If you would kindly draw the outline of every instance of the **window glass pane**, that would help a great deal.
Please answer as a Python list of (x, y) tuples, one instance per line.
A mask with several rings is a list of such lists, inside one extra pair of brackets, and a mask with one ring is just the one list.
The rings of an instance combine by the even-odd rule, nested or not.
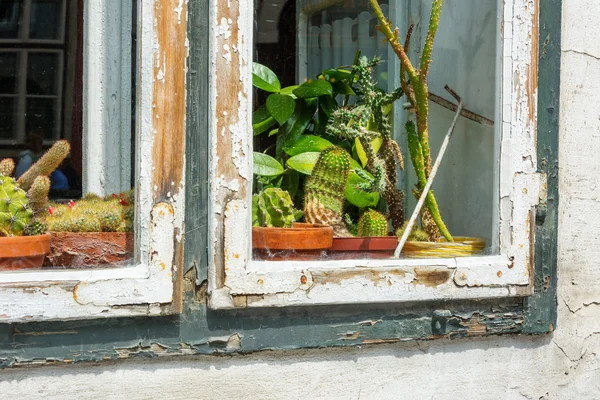
[(34, 39), (58, 40), (59, 39), (62, 15), (62, 0), (32, 0), (29, 38)]
[[(497, 2), (445, 0), (441, 9), (427, 77), (428, 88), (422, 84), (424, 77), (404, 78), (405, 86), (401, 92), (400, 59), (377, 27), (381, 25), (368, 0), (324, 1), (301, 0), (297, 1), (267, 0), (255, 3), (253, 122), (255, 179), (254, 183), (253, 244), (255, 258), (271, 260), (298, 257), (309, 259), (370, 258), (391, 257), (430, 175), (432, 167), (454, 116), (448, 102), (458, 103), (445, 88), (446, 84), (462, 97), (466, 108), (475, 114), (471, 119), (460, 117), (427, 201), (403, 251), (405, 257), (448, 257), (497, 253), (495, 220), (497, 179), (495, 154), (498, 140), (494, 123), (498, 108), (496, 91), (498, 56), (496, 51), (499, 34)], [(398, 26), (402, 45), (412, 22), (412, 39), (407, 52), (410, 63), (403, 68), (413, 74), (419, 73), (430, 26), (431, 0), (392, 2), (382, 0), (379, 4), (384, 16)], [(283, 237), (295, 229), (283, 231), (272, 227), (289, 226), (292, 221), (333, 226), (333, 242), (328, 249), (321, 238), (310, 252), (306, 245), (274, 244), (273, 232)], [(305, 239), (314, 227), (297, 226)]]
[[(34, 0), (22, 4), (21, 13), (32, 16), (29, 39), (56, 39), (65, 31), (64, 43), (25, 40), (0, 43), (0, 184), (14, 185), (6, 175), (16, 178), (21, 191), (0, 189), (0, 213), (12, 213), (9, 220), (0, 221), (0, 283), (5, 269), (44, 268), (92, 268), (127, 267), (135, 264), (133, 246), (135, 198), (131, 171), (134, 165), (135, 155), (132, 143), (135, 99), (129, 93), (135, 73), (130, 64), (122, 61), (124, 52), (130, 50), (134, 59), (135, 47), (131, 32), (135, 32), (134, 2), (129, 2), (131, 10), (124, 6), (124, 1), (99, 2)], [(36, 255), (8, 256), (1, 249), (11, 248), (10, 240), (32, 240), (26, 247), (40, 252)], [(85, 60), (84, 39), (84, 32), (91, 32), (88, 39), (103, 56)], [(120, 32), (126, 32), (117, 51), (109, 44)], [(40, 179), (36, 185), (28, 176), (49, 176), (49, 187)], [(1, 193), (20, 193), (20, 198), (5, 202)], [(94, 74), (87, 75), (86, 63), (94, 63)], [(84, 124), (84, 108), (92, 108), (85, 116), (94, 123)], [(1, 0), (1, 16), (7, 16), (5, 2)], [(85, 21), (83, 6), (93, 8)], [(16, 166), (12, 172), (8, 167), (11, 158)], [(119, 74), (119, 81), (110, 80), (111, 74)], [(93, 91), (85, 92), (84, 80)], [(131, 75), (131, 84), (121, 85)], [(34, 165), (43, 158), (43, 168)], [(101, 182), (92, 188), (91, 179)], [(6, 204), (13, 204), (13, 208), (7, 211)]]
[(0, 139), (12, 139), (16, 129), (14, 117), (15, 103), (15, 97), (0, 97)]
[(60, 53), (52, 52), (36, 53), (31, 52), (28, 54), (27, 89), (27, 94), (40, 95), (54, 95), (58, 94), (58, 80), (60, 72), (59, 67)]
[(3, 0), (0, 4), (0, 39), (14, 39), (19, 37), (19, 25), (21, 8), (19, 0)]
[(16, 73), (17, 69), (17, 52), (6, 52), (4, 53), (0, 53), (0, 94), (12, 94), (16, 93), (17, 85)]

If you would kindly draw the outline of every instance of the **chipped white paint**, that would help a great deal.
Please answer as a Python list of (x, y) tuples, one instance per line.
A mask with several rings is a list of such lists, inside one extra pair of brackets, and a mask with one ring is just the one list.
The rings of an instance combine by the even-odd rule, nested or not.
[[(436, 283), (435, 287), (414, 284), (414, 268), (436, 268), (441, 260), (385, 260), (334, 262), (257, 262), (251, 260), (250, 230), (251, 218), (248, 208), (250, 204), (252, 159), (249, 144), (252, 132), (248, 111), (251, 104), (250, 69), (251, 47), (250, 28), (252, 21), (251, 2), (234, 3), (223, 16), (215, 3), (211, 7), (211, 66), (213, 70), (211, 82), (211, 129), (210, 198), (209, 291), (217, 298), (209, 304), (215, 308), (230, 308), (242, 303), (248, 306), (275, 306), (367, 302), (401, 302), (414, 300), (480, 298), (527, 295), (531, 293), (533, 209), (538, 204), (543, 183), (537, 172), (536, 146), (537, 56), (535, 41), (537, 29), (537, 0), (514, 1), (504, 1), (503, 15), (504, 23), (501, 44), (502, 65), (501, 100), (500, 178), (497, 192), (499, 206), (498, 229), (500, 256), (477, 257), (468, 259), (451, 259), (441, 262), (450, 274), (449, 279)], [(314, 279), (315, 274), (324, 277), (348, 270), (354, 271), (353, 277), (332, 282)], [(235, 115), (219, 115), (217, 110), (223, 102), (236, 105)], [(234, 45), (239, 49), (240, 62), (236, 65), (227, 65), (231, 60), (231, 50)], [(232, 69), (240, 79), (231, 79), (222, 68)], [(235, 302), (233, 296), (249, 296), (246, 302)], [(232, 138), (226, 149), (222, 139)], [(237, 21), (231, 21), (228, 15), (239, 15)], [(232, 157), (224, 156), (229, 150)]]
[[(154, 101), (155, 84), (165, 84), (154, 76), (155, 61), (164, 73), (168, 71), (167, 57), (165, 51), (160, 51), (158, 39), (155, 29), (154, 0), (143, 0), (138, 3), (138, 104), (136, 152), (136, 224), (135, 253), (136, 265), (128, 268), (97, 270), (24, 271), (0, 273), (0, 322), (22, 322), (43, 320), (101, 318), (144, 315), (161, 315), (172, 313), (175, 290), (174, 280), (182, 266), (175, 264), (175, 243), (181, 243), (184, 220), (184, 181), (171, 181), (168, 193), (159, 193), (152, 180), (160, 171), (166, 160), (153, 160), (153, 150), (157, 124), (161, 123)], [(183, 126), (183, 119), (178, 126)]]
[(85, 18), (84, 31), (83, 111), (83, 192), (92, 192), (102, 196), (127, 190), (131, 188), (131, 130), (132, 34), (132, 0), (110, 2), (86, 1), (84, 8)]

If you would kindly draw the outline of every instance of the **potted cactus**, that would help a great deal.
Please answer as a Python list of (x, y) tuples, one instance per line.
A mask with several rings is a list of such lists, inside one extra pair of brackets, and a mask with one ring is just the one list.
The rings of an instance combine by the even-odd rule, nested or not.
[(43, 220), (46, 210), (50, 185), (49, 174), (59, 166), (69, 153), (70, 149), (69, 143), (65, 141), (58, 141), (33, 165), (17, 180), (11, 177), (15, 169), (15, 165), (12, 159), (5, 159), (0, 162), (0, 270), (12, 270), (28, 268), (41, 268), (45, 257), (50, 251), (50, 237), (47, 233), (47, 227)]
[(345, 200), (344, 191), (350, 170), (350, 156), (347, 151), (339, 147), (334, 146), (327, 149), (322, 152), (310, 176), (306, 181), (304, 192), (305, 192), (304, 215), (307, 222), (332, 226), (334, 235), (332, 245), (328, 252), (330, 258), (341, 259), (360, 258), (364, 256), (371, 258), (391, 257), (397, 244), (397, 237), (388, 235), (388, 221), (386, 216), (372, 209), (367, 209), (361, 216), (357, 225), (353, 224), (349, 217), (344, 218), (344, 210)]
[(261, 260), (314, 259), (320, 258), (323, 251), (331, 246), (334, 228), (320, 224), (304, 223), (295, 222), (302, 217), (302, 212), (295, 209), (289, 193), (279, 188), (268, 188), (253, 196), (253, 221), (252, 236), (253, 258)]
[(46, 221), (52, 236), (51, 251), (47, 257), (44, 266), (50, 268), (82, 268), (116, 266), (129, 264), (133, 256), (134, 191), (128, 191), (118, 195), (114, 194), (103, 198), (91, 193), (84, 196), (81, 200), (64, 203), (51, 203)]

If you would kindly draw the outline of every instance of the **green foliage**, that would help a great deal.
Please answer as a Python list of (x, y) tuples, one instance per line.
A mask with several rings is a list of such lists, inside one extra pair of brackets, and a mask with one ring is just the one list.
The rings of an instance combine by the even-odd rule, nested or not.
[(45, 219), (48, 226), (48, 230), (59, 232), (129, 232), (133, 231), (134, 218), (134, 195), (133, 190), (116, 195), (112, 195), (101, 198), (96, 195), (89, 194), (79, 201), (66, 204), (51, 203), (52, 213)]
[(253, 172), (254, 174), (260, 176), (267, 176), (271, 177), (276, 176), (283, 174), (284, 170), (283, 166), (275, 159), (269, 155), (258, 152), (253, 152), (253, 165), (254, 163)]
[(291, 227), (294, 222), (301, 218), (301, 214), (295, 209), (290, 195), (287, 191), (277, 188), (268, 188), (263, 190), (258, 194), (253, 195), (252, 207), (252, 218), (253, 226), (274, 227)]
[[(415, 224), (412, 229), (410, 235), (409, 233), (408, 240), (411, 241), (428, 241), (429, 239), (428, 233), (421, 229)], [(396, 231), (396, 235), (398, 238), (402, 238), (408, 224), (408, 220), (403, 226)]]
[(357, 232), (358, 236), (367, 237), (379, 237), (388, 236), (388, 223), (387, 219), (384, 215), (377, 211), (372, 209), (369, 209), (364, 212), (359, 219), (357, 226)]

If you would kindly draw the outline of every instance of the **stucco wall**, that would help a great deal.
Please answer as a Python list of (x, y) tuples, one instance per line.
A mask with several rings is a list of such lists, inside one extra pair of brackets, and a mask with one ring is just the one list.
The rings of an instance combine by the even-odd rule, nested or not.
[(227, 399), (242, 398), (303, 398), (354, 399), (383, 398), (446, 399), (600, 399), (600, 226), (600, 25), (600, 8), (595, 0), (563, 0), (563, 60), (561, 96), (559, 263), (559, 327), (553, 334), (539, 337), (501, 337), (473, 340), (449, 340), (345, 349), (284, 352), (264, 352), (248, 356), (179, 358), (167, 360), (132, 361), (96, 365), (7, 370), (0, 373), (0, 397), (21, 398), (88, 398), (92, 399), (125, 398), (129, 400), (153, 398)]

